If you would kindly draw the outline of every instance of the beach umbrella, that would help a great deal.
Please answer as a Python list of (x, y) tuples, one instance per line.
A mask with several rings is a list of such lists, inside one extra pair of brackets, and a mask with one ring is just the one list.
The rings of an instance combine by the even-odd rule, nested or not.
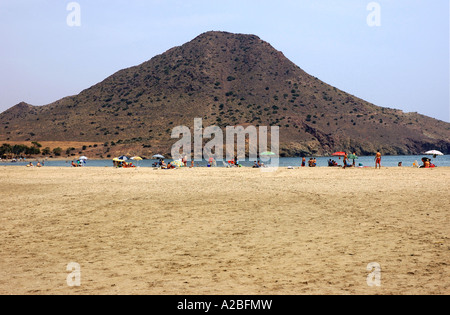
[(441, 152), (436, 150), (433, 150), (425, 152), (426, 155), (437, 155), (435, 156), (439, 155), (441, 156), (445, 155)]
[(352, 154), (348, 155), (348, 158), (354, 160), (358, 159), (358, 157), (356, 155)]
[(184, 165), (184, 163), (180, 160), (177, 160), (173, 161), (170, 163), (176, 167), (183, 167)]
[(276, 154), (272, 152), (268, 151), (266, 152), (260, 153), (261, 156), (275, 156)]
[(129, 158), (125, 156), (121, 156), (117, 159), (124, 161), (127, 161), (128, 159)]
[(152, 158), (157, 159), (162, 159), (166, 158), (162, 155), (158, 154), (154, 155)]
[(344, 152), (336, 152), (331, 155), (335, 156), (344, 156), (347, 154)]
[(139, 166), (139, 162), (143, 160), (144, 159), (138, 156), (135, 156), (130, 159), (134, 161), (135, 161), (137, 165), (138, 166)]
[(81, 162), (85, 164), (87, 163), (85, 162), (89, 159), (88, 158), (84, 156), (80, 156), (78, 160), (79, 160), (81, 164)]
[(114, 158), (113, 161), (116, 162), (121, 162), (123, 161), (118, 158)]

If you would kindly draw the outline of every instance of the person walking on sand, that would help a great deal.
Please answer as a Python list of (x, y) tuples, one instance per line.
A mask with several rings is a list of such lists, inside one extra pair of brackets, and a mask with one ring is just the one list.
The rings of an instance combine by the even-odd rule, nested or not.
[(375, 158), (376, 166), (375, 168), (377, 169), (378, 165), (381, 170), (381, 157), (382, 157), (380, 152), (378, 151)]

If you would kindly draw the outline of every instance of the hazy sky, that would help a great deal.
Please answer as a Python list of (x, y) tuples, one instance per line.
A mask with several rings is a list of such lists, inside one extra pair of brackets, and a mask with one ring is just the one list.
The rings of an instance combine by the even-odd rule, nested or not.
[[(377, 105), (417, 112), (450, 122), (449, 0), (277, 0), (222, 0), (80, 0), (76, 1), (54, 0), (0, 0), (0, 112), (22, 101), (35, 105), (45, 105), (66, 96), (74, 95), (106, 78), (121, 69), (137, 65), (173, 47), (184, 44), (203, 32), (214, 30), (257, 35), (285, 54), (292, 61), (310, 74), (334, 86)], [(67, 5), (72, 2), (79, 3), (81, 26), (68, 26), (67, 17), (79, 11), (67, 11)], [(380, 26), (368, 26), (379, 21)]]

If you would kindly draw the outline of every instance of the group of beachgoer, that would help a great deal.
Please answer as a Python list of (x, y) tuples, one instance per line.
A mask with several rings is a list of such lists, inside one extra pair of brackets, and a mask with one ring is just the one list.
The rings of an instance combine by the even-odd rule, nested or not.
[(328, 162), (328, 167), (341, 167), (345, 168), (350, 167), (356, 167), (356, 163), (354, 159), (352, 164), (349, 163), (349, 160), (347, 155), (345, 155), (343, 159), (343, 162), (344, 166), (342, 166), (335, 161), (336, 160), (329, 159)]
[(434, 168), (437, 166), (431, 162), (432, 160), (426, 157), (422, 158), (423, 165), (419, 167), (422, 168)]
[[(37, 161), (36, 166), (36, 167), (40, 167), (39, 168), (44, 166), (45, 164), (44, 160), (41, 164), (39, 161)], [(26, 167), (34, 167), (34, 164), (31, 162), (27, 164)]]
[(164, 169), (172, 169), (176, 167), (171, 163), (167, 164), (166, 163), (164, 160), (165, 159), (159, 159), (159, 161), (154, 163), (153, 162), (153, 167)]
[(253, 168), (259, 168), (266, 167), (264, 163), (263, 163), (259, 160), (258, 160), (254, 162)]
[(356, 157), (356, 153), (354, 150), (353, 155), (353, 161), (350, 165), (349, 160), (350, 160), (347, 154), (345, 152), (345, 154), (343, 158), (343, 162), (344, 166), (343, 167), (344, 169), (348, 167), (356, 167), (356, 160), (355, 162)]
[(340, 167), (340, 166), (335, 160), (329, 159), (328, 162), (328, 166), (331, 167)]
[[(429, 158), (425, 157), (422, 158), (422, 163), (424, 163), (420, 166), (416, 160), (413, 164), (413, 167), (424, 168), (436, 168), (437, 166), (430, 161), (433, 161)], [(376, 164), (376, 169), (378, 166), (381, 170), (381, 153), (379, 152), (378, 151), (375, 158)], [(399, 162), (398, 165), (398, 167), (403, 167), (403, 162)]]
[[(343, 157), (343, 166), (339, 165), (335, 160), (331, 159), (328, 160), (328, 167), (341, 167), (343, 168), (356, 167), (356, 158), (351, 157), (350, 155), (350, 159), (346, 153)], [(165, 169), (170, 169), (177, 168), (177, 165), (173, 165), (172, 163), (167, 164), (160, 158), (159, 162), (155, 162), (152, 167), (157, 167)], [(302, 161), (301, 166), (306, 168), (306, 163), (308, 162), (308, 167), (317, 167), (317, 158), (311, 158), (307, 162), (306, 157), (302, 157)], [(429, 158), (422, 158), (423, 164), (420, 168), (432, 168), (436, 167)], [(236, 157), (233, 159), (226, 162), (226, 167), (242, 167)], [(381, 168), (382, 154), (378, 151), (375, 156), (375, 168)], [(267, 167), (259, 160), (254, 161), (253, 168)], [(212, 158), (210, 158), (207, 164), (207, 168), (208, 167), (216, 166), (216, 161)], [(183, 166), (187, 166), (187, 159), (181, 159)], [(398, 166), (402, 167), (404, 163), (399, 162)], [(192, 160), (190, 168), (194, 167), (194, 163)], [(356, 152), (353, 152), (352, 156), (356, 157)], [(361, 163), (358, 167), (364, 167)], [(351, 163), (350, 160), (354, 160)]]
[[(182, 163), (181, 164), (176, 161), (173, 161), (169, 163), (166, 163), (164, 159), (158, 159), (158, 161), (152, 164), (153, 169), (154, 168), (165, 169), (175, 169), (181, 167), (188, 167), (188, 162), (187, 158), (183, 158), (180, 160), (177, 161)], [(189, 168), (193, 168), (194, 166), (194, 161), (192, 160), (190, 164)]]
[(209, 158), (208, 162), (207, 167), (216, 167), (217, 165), (217, 164), (216, 160), (212, 157), (210, 158)]
[(159, 159), (158, 162), (153, 163), (152, 166), (154, 167), (158, 167), (167, 166), (164, 161), (163, 159)]
[(71, 166), (74, 167), (81, 167), (83, 166), (83, 162), (80, 160), (75, 161), (77, 162), (73, 161), (71, 162)]
[[(356, 156), (356, 152), (353, 152), (352, 156), (348, 157), (347, 153), (342, 153), (343, 162), (343, 166), (339, 165), (335, 160), (331, 159), (328, 160), (328, 167), (341, 167), (345, 169), (345, 168), (350, 167), (356, 167), (356, 163), (355, 159), (357, 158)], [(381, 153), (378, 151), (375, 158), (376, 166), (381, 168)], [(317, 166), (317, 162), (316, 158), (310, 158), (308, 162), (308, 166), (311, 167), (315, 167)], [(306, 158), (302, 156), (302, 161), (301, 165), (302, 167), (306, 167)], [(354, 162), (350, 163), (350, 159), (354, 160), (352, 161)], [(338, 158), (341, 159), (341, 157)]]
[[(308, 162), (308, 166), (311, 167), (316, 167), (317, 165), (317, 159), (315, 158), (310, 158)], [(302, 157), (302, 161), (301, 165), (302, 167), (306, 167), (306, 158), (304, 157)]]
[(113, 161), (113, 166), (116, 168), (134, 168), (136, 167), (132, 162), (128, 163), (125, 161)]

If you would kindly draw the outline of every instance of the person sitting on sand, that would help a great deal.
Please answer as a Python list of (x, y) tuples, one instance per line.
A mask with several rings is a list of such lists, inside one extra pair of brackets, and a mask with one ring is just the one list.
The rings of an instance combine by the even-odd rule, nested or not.
[(432, 161), (428, 158), (424, 157), (425, 158), (422, 158), (423, 165), (419, 167), (422, 168), (430, 168), (431, 162)]
[(41, 167), (42, 167), (41, 163), (39, 162), (38, 161), (36, 166), (40, 168)]
[(302, 162), (301, 166), (304, 167), (306, 166), (306, 158), (304, 157), (302, 158)]
[(31, 162), (26, 166), (29, 167), (33, 167), (34, 166), (32, 162)]
[(335, 161), (330, 159), (328, 162), (329, 167), (337, 167), (339, 166), (337, 162)]
[(317, 160), (314, 158), (310, 158), (309, 162), (308, 160), (309, 167), (316, 167), (317, 165)]

